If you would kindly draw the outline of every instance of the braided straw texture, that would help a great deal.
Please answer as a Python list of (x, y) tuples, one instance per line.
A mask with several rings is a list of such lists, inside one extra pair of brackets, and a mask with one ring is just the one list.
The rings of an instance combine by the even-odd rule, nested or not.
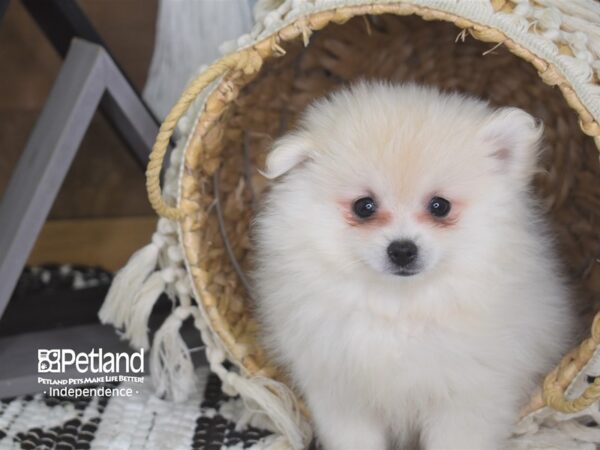
[[(384, 2), (377, 4), (346, 6), (303, 15), (261, 40), (225, 57), (192, 82), (161, 128), (148, 171), (148, 185), (151, 202), (161, 215), (180, 221), (180, 236), (195, 291), (211, 328), (245, 374), (285, 380), (257, 342), (257, 325), (252, 316), (252, 302), (228, 255), (214, 207), (216, 199), (213, 177), (217, 173), (220, 207), (233, 254), (244, 270), (251, 268), (251, 244), (248, 231), (258, 198), (267, 185), (256, 169), (263, 167), (265, 155), (273, 139), (294, 126), (295, 120), (310, 101), (358, 77), (417, 82), (470, 93), (499, 106), (511, 105), (523, 108), (544, 121), (547, 148), (542, 162), (545, 169), (535, 179), (535, 188), (554, 225), (568, 275), (577, 289), (576, 305), (582, 316), (582, 335), (586, 335), (595, 313), (599, 310), (600, 268), (596, 261), (600, 247), (600, 238), (594, 229), (600, 221), (600, 170), (596, 145), (600, 146), (600, 127), (560, 71), (496, 29), (477, 24), (459, 15), (401, 2)], [(594, 320), (591, 335), (546, 378), (541, 394), (533, 398), (525, 413), (547, 405), (566, 412), (582, 409), (600, 396), (600, 381), (591, 384), (579, 399), (565, 399), (564, 391), (600, 343), (600, 319)], [(198, 93), (217, 78), (218, 82), (208, 97), (189, 138), (180, 179), (180, 198), (177, 207), (167, 206), (162, 199), (158, 182), (160, 166), (173, 126)], [(511, 11), (515, 4), (503, 0), (491, 2), (497, 10)], [(565, 45), (560, 51), (570, 55), (571, 49)], [(590, 82), (598, 84), (595, 74)]]

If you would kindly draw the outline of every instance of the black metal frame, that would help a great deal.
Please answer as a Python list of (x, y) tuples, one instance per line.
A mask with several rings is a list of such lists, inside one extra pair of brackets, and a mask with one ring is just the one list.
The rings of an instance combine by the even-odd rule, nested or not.
[(140, 157), (148, 155), (158, 130), (157, 124), (144, 107), (103, 47), (75, 38), (61, 70), (0, 202), (0, 316), (2, 315), (33, 246), (97, 108), (108, 100), (112, 108), (111, 113), (128, 128), (128, 137), (137, 140)]
[[(158, 126), (159, 121), (139, 93), (118, 63), (93, 25), (75, 0), (21, 0), (25, 7), (60, 55), (64, 58), (67, 53), (74, 38), (79, 38), (103, 47), (134, 94)], [(128, 122), (127, 117), (122, 115), (113, 98), (106, 96), (101, 101), (99, 108), (117, 134), (126, 145), (140, 166), (144, 169), (147, 163), (148, 153), (143, 137), (139, 136), (136, 129)]]

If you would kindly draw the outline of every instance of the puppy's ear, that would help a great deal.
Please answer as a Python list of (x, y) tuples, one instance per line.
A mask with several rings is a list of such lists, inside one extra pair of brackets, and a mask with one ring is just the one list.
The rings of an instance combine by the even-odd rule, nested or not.
[(543, 126), (533, 117), (521, 109), (512, 107), (497, 109), (485, 123), (481, 130), (481, 135), (487, 148), (491, 149), (489, 157), (493, 159), (496, 171), (521, 180), (528, 182), (535, 171), (539, 150), (539, 144), (543, 131)]
[(298, 134), (291, 134), (278, 139), (274, 144), (272, 149), (267, 157), (265, 170), (260, 172), (268, 179), (274, 179), (286, 173), (299, 164), (309, 159), (310, 143), (302, 136)]

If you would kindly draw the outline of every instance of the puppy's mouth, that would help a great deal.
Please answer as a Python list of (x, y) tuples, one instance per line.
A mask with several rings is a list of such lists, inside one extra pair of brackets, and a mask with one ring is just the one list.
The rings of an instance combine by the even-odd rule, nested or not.
[(410, 269), (399, 269), (392, 272), (393, 276), (394, 275), (405, 277), (409, 277), (417, 274), (420, 273), (420, 270)]

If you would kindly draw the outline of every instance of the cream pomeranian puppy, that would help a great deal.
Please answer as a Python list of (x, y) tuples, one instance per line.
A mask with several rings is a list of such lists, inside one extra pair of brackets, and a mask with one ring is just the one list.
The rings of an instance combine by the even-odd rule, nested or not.
[(530, 115), (516, 108), (493, 109), (480, 100), (417, 86), (362, 83), (313, 104), (306, 112), (298, 130), (278, 140), (267, 159), (265, 175), (275, 181), (254, 224), (256, 263), (254, 278), (257, 313), (263, 327), (265, 345), (282, 367), (286, 368), (310, 407), (319, 439), (326, 450), (410, 448), (417, 442), (425, 450), (483, 450), (504, 448), (520, 409), (542, 374), (554, 365), (570, 342), (573, 317), (551, 243), (529, 186), (536, 167), (541, 129)]

